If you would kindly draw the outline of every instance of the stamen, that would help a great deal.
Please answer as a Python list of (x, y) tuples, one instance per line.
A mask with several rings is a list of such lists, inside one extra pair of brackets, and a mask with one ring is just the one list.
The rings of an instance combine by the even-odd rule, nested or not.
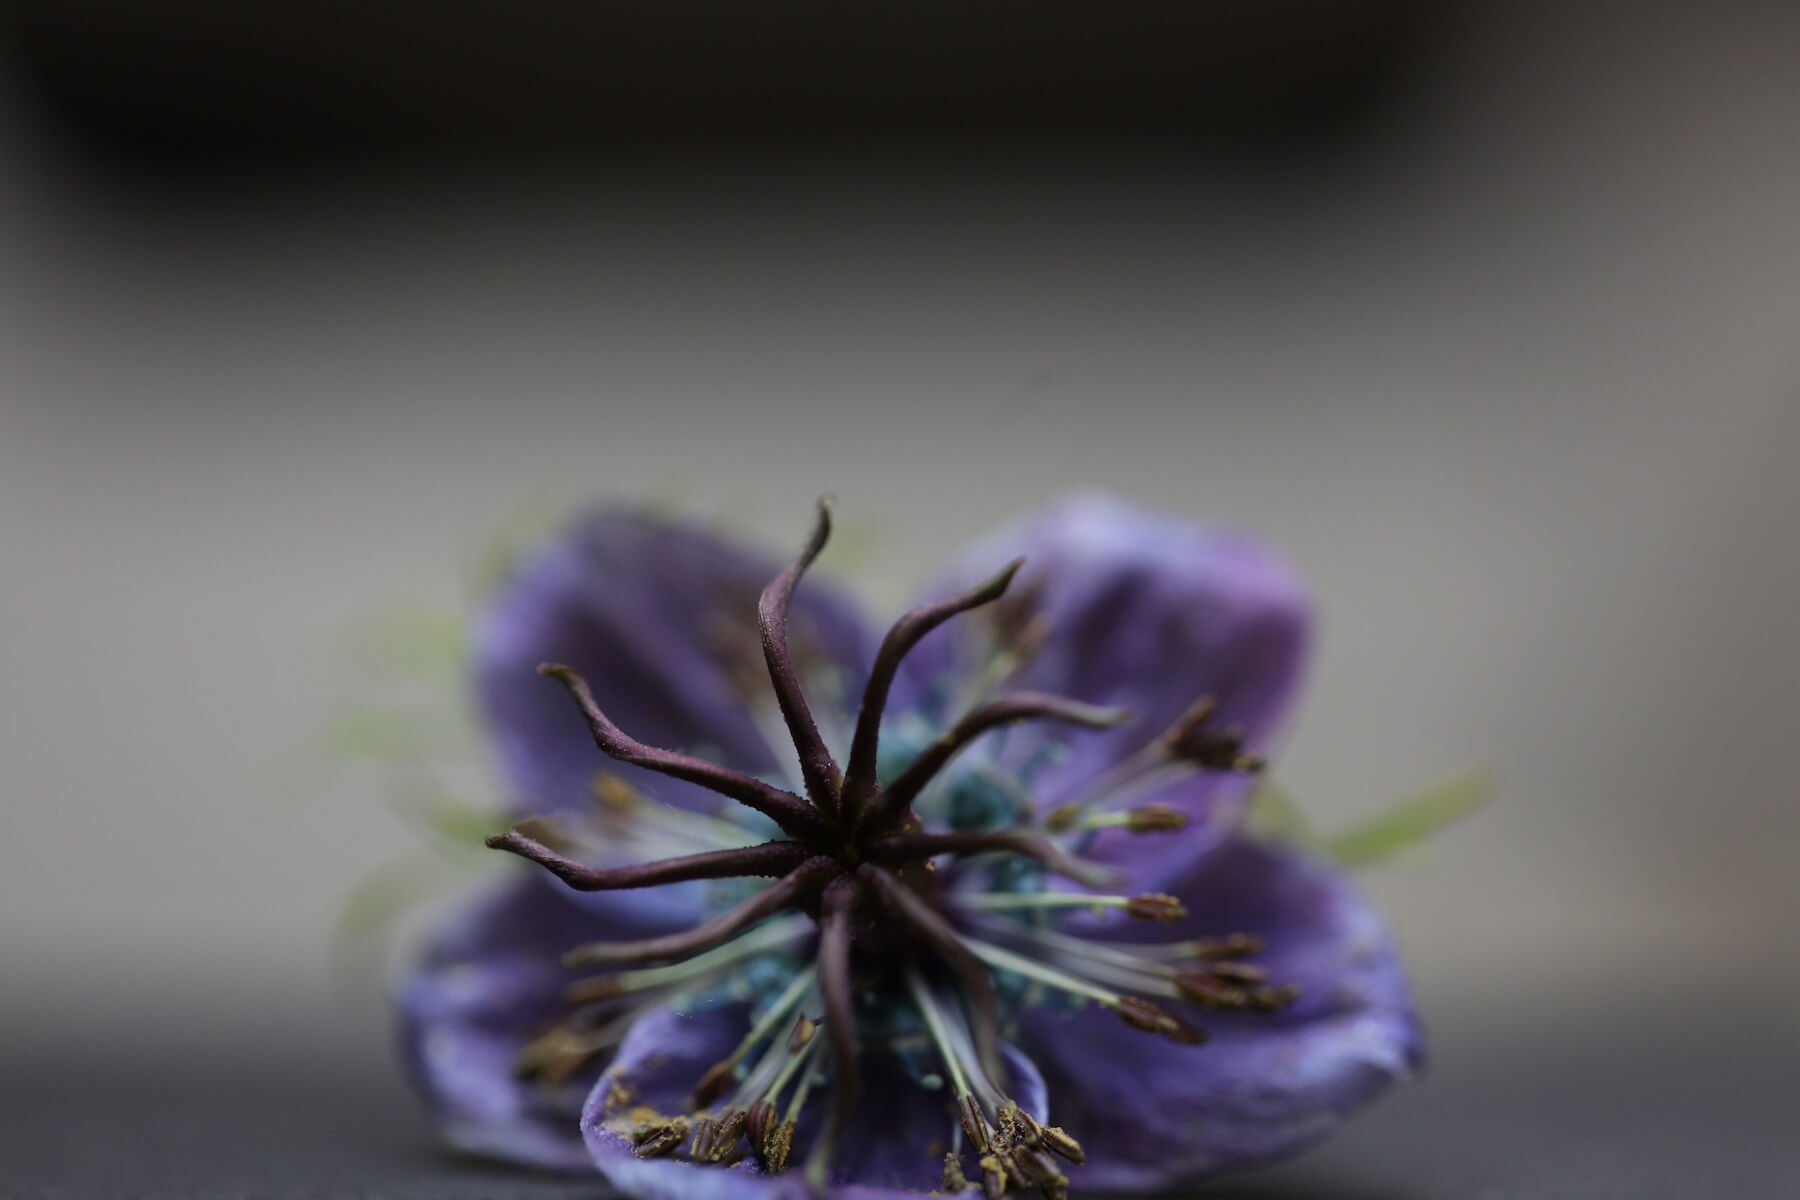
[(960, 908), (982, 911), (1089, 909), (1098, 913), (1108, 909), (1122, 909), (1134, 918), (1164, 921), (1179, 920), (1188, 914), (1177, 898), (1161, 894), (1142, 894), (1136, 896), (1057, 892), (1030, 893), (951, 893), (950, 900)]
[(983, 705), (962, 717), (933, 743), (865, 808), (858, 825), (859, 831), (876, 832), (894, 827), (905, 817), (921, 790), (954, 756), (982, 734), (994, 728), (1024, 720), (1041, 719), (1061, 721), (1093, 729), (1106, 729), (1131, 719), (1126, 710), (1099, 708), (1066, 698), (1031, 692), (1021, 692)]
[[(705, 953), (668, 966), (627, 971), (578, 981), (565, 990), (565, 995), (573, 1004), (593, 1003), (648, 989), (682, 983), (723, 970), (744, 960), (782, 947), (807, 935), (811, 924), (802, 914), (773, 920), (754, 931)], [(563, 960), (579, 952), (579, 948)]]
[(665, 1156), (673, 1152), (686, 1142), (689, 1132), (689, 1123), (685, 1118), (677, 1117), (665, 1120), (646, 1123), (633, 1134), (634, 1153), (637, 1157), (647, 1159)]
[(1242, 732), (1234, 727), (1221, 729), (1210, 727), (1209, 723), (1216, 710), (1216, 701), (1211, 697), (1203, 697), (1192, 704), (1182, 717), (1153, 743), (1154, 747), (1168, 758), (1192, 763), (1205, 769), (1251, 774), (1263, 769), (1264, 760), (1244, 750)]
[(1053, 812), (1046, 824), (1053, 832), (1076, 831), (1090, 831), (1108, 828), (1122, 828), (1134, 833), (1177, 832), (1185, 829), (1188, 823), (1187, 814), (1165, 803), (1150, 803), (1121, 811), (1096, 814), (1079, 817), (1079, 809), (1066, 805)]
[(1149, 1002), (1105, 988), (1068, 972), (1028, 958), (987, 942), (965, 937), (964, 941), (970, 950), (992, 966), (1018, 974), (1069, 994), (1088, 998), (1116, 1012), (1132, 1027), (1161, 1033), (1181, 1042), (1200, 1034), (1189, 1029), (1177, 1019)]
[(911, 926), (942, 953), (956, 971), (963, 984), (974, 1011), (974, 1036), (979, 1060), (990, 1075), (1000, 1074), (998, 1001), (988, 972), (963, 944), (959, 935), (934, 908), (920, 897), (898, 877), (872, 864), (864, 864), (857, 873), (887, 900)]
[(960, 595), (916, 608), (902, 616), (887, 633), (874, 662), (863, 695), (853, 741), (845, 771), (843, 794), (846, 811), (855, 814), (876, 791), (876, 761), (880, 724), (891, 686), (903, 659), (923, 637), (953, 617), (1000, 598), (1025, 560), (1016, 558), (992, 578)]
[(817, 814), (837, 814), (840, 806), (840, 781), (838, 772), (805, 699), (788, 644), (787, 619), (793, 596), (803, 574), (817, 557), (829, 537), (831, 525), (829, 499), (819, 499), (814, 527), (799, 555), (763, 590), (758, 602), (758, 615), (764, 657), (779, 706), (797, 754), (806, 791)]
[(797, 973), (783, 992), (753, 1025), (730, 1056), (710, 1068), (697, 1087), (693, 1107), (699, 1109), (710, 1107), (730, 1086), (736, 1070), (752, 1049), (771, 1033), (780, 1022), (804, 999), (816, 982), (817, 966), (809, 965)]
[(822, 818), (798, 796), (715, 763), (642, 744), (624, 733), (602, 712), (584, 678), (570, 667), (547, 662), (538, 668), (539, 673), (562, 683), (576, 700), (597, 746), (610, 757), (713, 790), (771, 818), (790, 836), (802, 840), (821, 836), (828, 830)]
[(625, 890), (699, 880), (741, 877), (780, 877), (813, 857), (813, 852), (793, 841), (773, 841), (738, 849), (717, 850), (630, 866), (607, 869), (596, 868), (563, 855), (517, 829), (486, 838), (486, 846), (522, 856), (548, 869), (573, 890), (587, 892)]
[(1021, 832), (989, 832), (905, 833), (891, 835), (875, 842), (868, 849), (869, 858), (877, 861), (896, 864), (941, 854), (958, 853), (962, 854), (995, 851), (1017, 854), (1037, 859), (1053, 872), (1089, 886), (1102, 887), (1119, 882), (1119, 873), (1110, 868), (1078, 858), (1046, 837)]
[[(631, 834), (650, 829), (674, 842), (688, 842), (708, 848), (732, 848), (750, 845), (754, 840), (741, 824), (648, 799), (628, 781), (613, 772), (602, 770), (595, 773), (589, 788), (595, 802), (596, 819), (607, 828), (608, 841), (615, 841), (620, 833)], [(581, 831), (578, 826), (571, 834), (579, 839)]]
[(716, 917), (692, 929), (660, 937), (629, 942), (598, 942), (581, 945), (564, 956), (564, 965), (574, 967), (679, 958), (713, 948), (766, 917), (798, 903), (808, 893), (821, 886), (841, 870), (834, 860), (821, 856), (809, 860), (772, 885)]

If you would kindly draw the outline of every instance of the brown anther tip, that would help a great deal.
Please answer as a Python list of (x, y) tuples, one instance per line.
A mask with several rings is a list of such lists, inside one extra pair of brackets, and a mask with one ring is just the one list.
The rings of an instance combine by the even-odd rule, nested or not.
[(1052, 832), (1064, 832), (1073, 826), (1082, 814), (1079, 805), (1067, 804), (1052, 810), (1045, 818), (1045, 828)]
[(1162, 1022), (1166, 1017), (1160, 1008), (1146, 1001), (1127, 996), (1119, 999), (1113, 1006), (1114, 1010), (1125, 1023), (1136, 1029), (1148, 1032), (1161, 1032)]
[(1133, 833), (1164, 832), (1176, 832), (1185, 829), (1189, 823), (1187, 814), (1167, 804), (1161, 803), (1150, 803), (1130, 810), (1127, 815), (1127, 828)]
[(1235, 983), (1245, 983), (1258, 984), (1267, 981), (1267, 972), (1262, 968), (1254, 965), (1232, 961), (1224, 961), (1210, 965), (1206, 971), (1216, 978)]
[(815, 1035), (821, 1023), (802, 1016), (791, 1032), (788, 1044), (788, 1050), (790, 1054), (797, 1053), (807, 1045)]
[(606, 975), (577, 981), (567, 986), (563, 993), (566, 1002), (572, 1005), (585, 1005), (601, 1003), (624, 994), (625, 989), (616, 976)]
[(1176, 897), (1165, 894), (1155, 893), (1132, 897), (1125, 905), (1126, 911), (1132, 918), (1167, 922), (1178, 921), (1188, 916), (1185, 906)]
[(1196, 1005), (1211, 1010), (1241, 1010), (1249, 1006), (1249, 996), (1241, 989), (1231, 986), (1207, 971), (1181, 973), (1175, 977), (1174, 983), (1183, 998)]
[(1251, 992), (1249, 998), (1250, 1006), (1257, 1011), (1271, 1013), (1280, 1011), (1291, 1005), (1301, 995), (1298, 985), (1288, 984), (1276, 987), (1258, 988)]
[(573, 678), (579, 678), (578, 673), (572, 668), (564, 664), (552, 662), (543, 662), (538, 665), (536, 672), (541, 676), (565, 682)]
[(696, 1089), (692, 1104), (693, 1109), (701, 1109), (708, 1108), (725, 1094), (735, 1080), (735, 1067), (728, 1061), (722, 1061), (713, 1065), (702, 1077)]
[(1198, 1046), (1210, 1042), (1210, 1035), (1204, 1030), (1187, 1024), (1171, 1017), (1171, 1024), (1161, 1031), (1167, 1039), (1181, 1045)]
[(1262, 940), (1250, 934), (1234, 933), (1223, 938), (1215, 939), (1200, 939), (1195, 946), (1196, 956), (1205, 959), (1228, 959), (1258, 954), (1262, 948)]

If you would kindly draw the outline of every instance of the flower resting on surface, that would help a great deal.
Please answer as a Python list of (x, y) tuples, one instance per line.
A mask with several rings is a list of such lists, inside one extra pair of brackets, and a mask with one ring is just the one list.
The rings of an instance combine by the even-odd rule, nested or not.
[(399, 995), (408, 1060), (448, 1141), (474, 1151), (543, 1165), (594, 1166), (626, 1195), (660, 1200), (836, 1197), (864, 1200), (938, 1191), (1000, 1197), (1150, 1190), (1280, 1157), (1313, 1141), (1420, 1061), (1421, 1038), (1395, 949), (1378, 918), (1329, 862), (1243, 832), (1247, 790), (1298, 682), (1307, 628), (1305, 599), (1292, 570), (1259, 544), (1088, 495), (1065, 502), (979, 547), (876, 643), (841, 598), (802, 577), (830, 534), (825, 505), (801, 554), (780, 571), (697, 529), (614, 509), (587, 515), (504, 585), (476, 631), (477, 688), (520, 819), (489, 843), (545, 868), (490, 888), (440, 930)]

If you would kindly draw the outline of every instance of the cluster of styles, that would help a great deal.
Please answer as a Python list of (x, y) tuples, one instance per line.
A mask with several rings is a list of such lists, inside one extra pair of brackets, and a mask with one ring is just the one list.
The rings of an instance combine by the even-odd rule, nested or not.
[[(617, 772), (597, 771), (587, 808), (522, 819), (487, 844), (537, 863), (578, 894), (696, 885), (704, 895), (703, 920), (648, 936), (587, 940), (561, 948), (565, 1010), (515, 1041), (511, 1085), (553, 1095), (572, 1081), (591, 1083), (579, 1123), (593, 1161), (629, 1195), (698, 1195), (695, 1170), (727, 1173), (710, 1195), (821, 1196), (841, 1185), (868, 1197), (922, 1191), (1062, 1200), (1104, 1137), (1102, 1186), (1145, 1184), (1163, 1177), (1117, 1160), (1161, 1153), (1179, 1179), (1302, 1145), (1418, 1059), (1417, 1032), (1386, 937), (1315, 863), (1271, 881), (1280, 894), (1236, 896), (1199, 908), (1214, 893), (1257, 887), (1286, 866), (1234, 828), (1243, 804), (1173, 802), (1258, 773), (1264, 764), (1213, 693), (1192, 695), (1172, 720), (1146, 730), (1045, 805), (1033, 783), (1084, 737), (1127, 735), (1133, 713), (1016, 685), (1059, 632), (1030, 587), (1010, 591), (1024, 558), (964, 591), (907, 611), (881, 639), (855, 704), (818, 706), (803, 681), (835, 682), (788, 633), (796, 592), (831, 531), (824, 501), (803, 550), (760, 591), (753, 629), (723, 627), (715, 641), (748, 705), (772, 695), (759, 727), (791, 744), (791, 788), (701, 755), (645, 744), (614, 721), (576, 668), (545, 662), (537, 672), (565, 687), (596, 746), (614, 762), (702, 789), (733, 803), (708, 812), (654, 803)], [(1170, 1125), (1097, 1114), (1078, 1092), (1080, 1054), (1108, 1055), (1105, 1035), (1071, 1024), (1052, 1079), (1013, 1045), (1025, 1024), (1054, 1040), (1054, 1019), (1100, 1011), (1126, 1036), (1163, 1042), (1165, 1055), (1206, 1055), (1210, 1029), (1224, 1023), (1226, 1124), (1259, 1108), (1276, 1116), (1246, 1135), (1238, 1161), (1196, 1145), (1167, 1145)], [(932, 670), (930, 688), (906, 684), (908, 712), (889, 712), (910, 657), (939, 626), (980, 609), (981, 650), (960, 678)], [(1120, 838), (1182, 845), (1194, 869), (1146, 873), (1134, 851), (1105, 854)], [(981, 753), (1017, 727), (1050, 730), (1029, 758)], [(1285, 977), (1281, 963), (1314, 968), (1323, 939), (1345, 964), (1339, 978)], [(1282, 928), (1301, 919), (1325, 925), (1282, 954)], [(1262, 1078), (1237, 1079), (1248, 1045), (1266, 1062)], [(1170, 1118), (1175, 1129), (1206, 1120), (1202, 1110)], [(1243, 915), (1251, 927), (1210, 923)]]

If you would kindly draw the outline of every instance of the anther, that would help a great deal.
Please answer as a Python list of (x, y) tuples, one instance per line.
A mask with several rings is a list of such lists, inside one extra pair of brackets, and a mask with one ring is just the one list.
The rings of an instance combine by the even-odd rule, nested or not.
[(707, 1160), (716, 1163), (723, 1162), (737, 1151), (746, 1126), (746, 1113), (742, 1110), (733, 1110), (717, 1121), (713, 1126), (710, 1143), (704, 1156)]
[(1066, 1185), (1068, 1180), (1057, 1166), (1055, 1160), (1045, 1151), (1036, 1147), (1022, 1146), (1012, 1149), (1012, 1155), (1032, 1182), (1041, 1186), (1052, 1183)]
[(759, 1100), (746, 1109), (746, 1122), (745, 1131), (751, 1144), (760, 1159), (774, 1115), (774, 1104), (767, 1100)]
[(1000, 1159), (992, 1154), (980, 1156), (979, 1163), (982, 1174), (982, 1189), (987, 1200), (1003, 1200), (1008, 1190), (1008, 1180)]
[(1078, 1141), (1059, 1127), (1040, 1126), (1040, 1136), (1045, 1147), (1066, 1160), (1078, 1165), (1085, 1163), (1085, 1152)]
[(1187, 916), (1187, 910), (1176, 897), (1165, 894), (1145, 894), (1131, 898), (1125, 906), (1127, 913), (1133, 918), (1168, 922), (1181, 920)]
[(1074, 826), (1082, 814), (1082, 806), (1075, 804), (1066, 804), (1052, 810), (1045, 818), (1044, 827), (1049, 831), (1055, 833), (1065, 832)]
[(971, 1145), (978, 1154), (986, 1154), (991, 1147), (990, 1131), (982, 1114), (979, 1103), (972, 1095), (963, 1095), (957, 1101), (958, 1113), (960, 1124)]
[(1162, 832), (1176, 832), (1185, 829), (1188, 823), (1187, 814), (1165, 803), (1150, 803), (1130, 809), (1126, 814), (1126, 828), (1135, 833)]
[(793, 1121), (783, 1121), (769, 1127), (762, 1148), (761, 1161), (766, 1170), (776, 1174), (784, 1169), (791, 1155), (797, 1124)]
[(1188, 1026), (1156, 1005), (1137, 997), (1121, 995), (1111, 1006), (1127, 1024), (1139, 1030), (1161, 1034), (1181, 1044), (1203, 1044), (1208, 1038), (1204, 1032)]
[(806, 1047), (817, 1031), (819, 1023), (802, 1015), (794, 1026), (789, 1038), (787, 1047), (789, 1054), (796, 1054)]
[(708, 1108), (725, 1094), (735, 1082), (735, 1064), (728, 1061), (721, 1061), (708, 1070), (697, 1086), (691, 1107), (698, 1109)]
[(973, 1186), (964, 1175), (957, 1154), (948, 1151), (945, 1156), (942, 1178), (941, 1191), (948, 1195), (953, 1195), (968, 1190)]
[(1257, 1011), (1268, 1013), (1278, 1012), (1292, 1004), (1299, 996), (1300, 990), (1297, 985), (1289, 984), (1277, 987), (1259, 988), (1250, 993), (1250, 1006)]
[(1021, 1191), (1030, 1187), (1033, 1181), (1023, 1168), (1011, 1148), (996, 1144), (992, 1155), (997, 1159), (1011, 1187)]
[(668, 1155), (681, 1147), (688, 1139), (689, 1125), (685, 1118), (678, 1117), (664, 1121), (650, 1122), (639, 1127), (633, 1134), (634, 1153), (637, 1157), (648, 1159)]
[(1156, 740), (1155, 746), (1169, 757), (1207, 769), (1251, 773), (1262, 770), (1265, 764), (1263, 758), (1245, 751), (1242, 731), (1236, 727), (1212, 728), (1209, 723), (1216, 710), (1216, 701), (1211, 697), (1203, 697), (1192, 705), (1174, 725)]

